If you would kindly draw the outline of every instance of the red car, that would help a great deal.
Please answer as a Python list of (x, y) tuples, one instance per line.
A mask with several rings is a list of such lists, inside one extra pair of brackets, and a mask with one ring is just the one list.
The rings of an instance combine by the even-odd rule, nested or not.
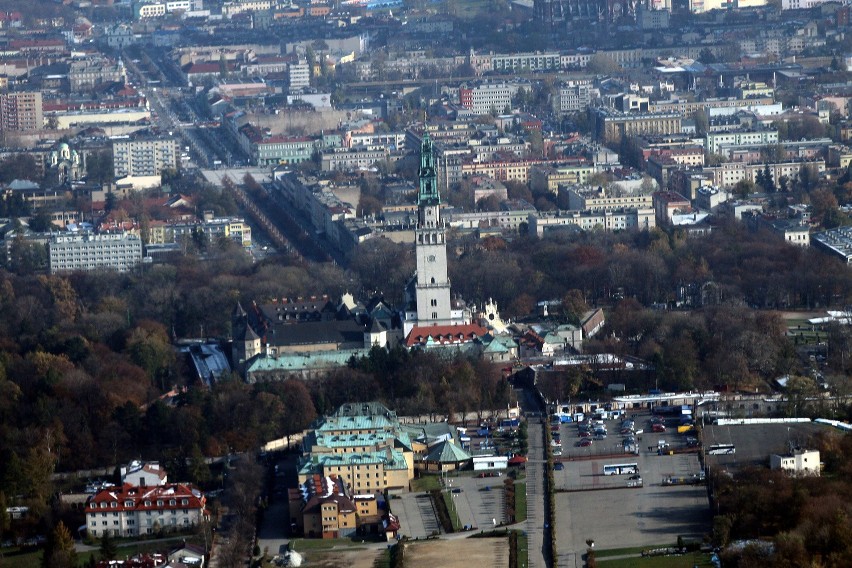
[(652, 427), (652, 431), (656, 433), (661, 433), (666, 431), (665, 425), (661, 424), (653, 424)]
[(592, 439), (588, 438), (584, 438), (580, 440), (578, 445), (581, 447), (588, 447), (592, 445), (593, 443)]

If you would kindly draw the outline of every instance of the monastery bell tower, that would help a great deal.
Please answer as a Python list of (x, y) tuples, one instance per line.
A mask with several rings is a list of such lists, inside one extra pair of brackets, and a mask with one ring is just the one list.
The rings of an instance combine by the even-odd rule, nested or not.
[(450, 288), (448, 273), (446, 245), (446, 230), (440, 214), (440, 201), (432, 142), (427, 133), (422, 140), (420, 158), (418, 204), (418, 223), (415, 231), (416, 247), (416, 264), (417, 268), (414, 299), (416, 303), (416, 326), (442, 325), (453, 324)]

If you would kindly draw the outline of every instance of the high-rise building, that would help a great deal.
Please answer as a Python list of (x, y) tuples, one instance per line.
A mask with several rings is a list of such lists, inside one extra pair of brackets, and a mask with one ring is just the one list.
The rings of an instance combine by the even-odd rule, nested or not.
[(180, 148), (178, 140), (171, 137), (146, 137), (132, 139), (114, 140), (113, 145), (113, 164), (115, 177), (120, 178), (131, 176), (156, 176), (161, 174), (164, 169), (177, 167)]
[(0, 94), (0, 130), (21, 131), (41, 130), (44, 125), (42, 97), (41, 92), (11, 92)]

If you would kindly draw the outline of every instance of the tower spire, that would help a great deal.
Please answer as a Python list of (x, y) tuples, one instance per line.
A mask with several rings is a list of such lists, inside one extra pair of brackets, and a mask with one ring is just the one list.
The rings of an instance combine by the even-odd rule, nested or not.
[(435, 165), (432, 142), (427, 132), (425, 133), (421, 144), (419, 178), (418, 205), (440, 205), (440, 196), (437, 184), (437, 175)]

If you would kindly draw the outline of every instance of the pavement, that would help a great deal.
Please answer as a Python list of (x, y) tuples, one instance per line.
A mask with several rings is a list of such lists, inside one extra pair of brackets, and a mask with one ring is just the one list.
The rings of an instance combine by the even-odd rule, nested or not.
[(544, 547), (549, 534), (549, 529), (544, 529), (546, 520), (545, 499), (546, 494), (545, 483), (545, 470), (547, 466), (545, 458), (543, 423), (531, 418), (528, 422), (528, 435), (529, 445), (528, 460), (526, 464), (527, 510), (526, 530), (528, 537), (528, 558), (530, 568), (548, 568)]
[(441, 532), (439, 522), (430, 497), (428, 493), (420, 492), (418, 493), (404, 493), (389, 502), (391, 509), (400, 521), (400, 534), (413, 538), (424, 538), (433, 534)]
[[(673, 543), (681, 536), (699, 539), (712, 529), (706, 486), (662, 486), (663, 479), (671, 476), (689, 477), (701, 471), (697, 453), (657, 455), (657, 447), (660, 441), (677, 448), (685, 446), (684, 437), (669, 430), (665, 433), (647, 433), (637, 436), (638, 453), (609, 456), (581, 454), (587, 449), (567, 446), (567, 453), (576, 459), (563, 461), (564, 470), (555, 472), (557, 488), (564, 491), (556, 494), (557, 508), (558, 566), (583, 566), (582, 557), (587, 548), (586, 539), (593, 539), (598, 550), (638, 546), (653, 546)], [(604, 465), (617, 463), (636, 463), (643, 482), (642, 487), (628, 487), (627, 475), (603, 475)], [(563, 425), (563, 441), (577, 440), (575, 425)], [(648, 430), (649, 414), (643, 413), (636, 417), (636, 427)], [(619, 446), (621, 437), (616, 434), (608, 437), (606, 446)], [(610, 421), (609, 430), (617, 429)]]

